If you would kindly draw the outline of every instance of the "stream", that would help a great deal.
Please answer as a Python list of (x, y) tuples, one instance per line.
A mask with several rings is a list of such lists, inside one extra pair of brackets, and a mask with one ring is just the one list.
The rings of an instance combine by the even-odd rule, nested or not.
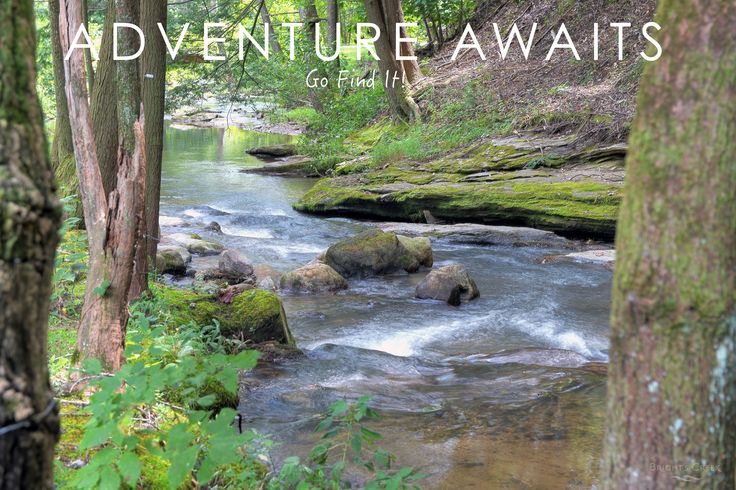
[[(350, 289), (337, 295), (283, 296), (290, 328), (307, 357), (260, 369), (251, 375), (258, 384), (241, 402), (240, 410), (248, 424), (277, 441), (274, 458), (295, 454), (304, 456), (315, 441), (315, 417), (337, 399), (354, 400), (369, 393), (384, 418), (369, 425), (385, 436), (382, 446), (397, 455), (399, 466), (415, 466), (429, 477), (420, 484), (429, 489), (558, 488), (589, 488), (597, 482), (605, 412), (605, 370), (612, 273), (600, 266), (567, 262), (540, 264), (539, 259), (556, 251), (551, 249), (464, 245), (440, 239), (433, 241), (435, 267), (457, 262), (466, 266), (481, 291), (480, 299), (456, 309), (443, 303), (413, 299), (414, 289), (425, 273), (350, 281)], [(184, 129), (167, 124), (160, 214), (184, 219), (188, 227), (163, 227), (163, 233), (194, 232), (245, 253), (255, 265), (266, 264), (283, 273), (305, 264), (336, 241), (368, 228), (367, 224), (351, 220), (304, 216), (290, 207), (315, 181), (244, 174), (240, 170), (263, 164), (244, 151), (255, 146), (288, 142), (291, 137), (231, 129)], [(217, 220), (224, 234), (206, 232), (203, 225)]]

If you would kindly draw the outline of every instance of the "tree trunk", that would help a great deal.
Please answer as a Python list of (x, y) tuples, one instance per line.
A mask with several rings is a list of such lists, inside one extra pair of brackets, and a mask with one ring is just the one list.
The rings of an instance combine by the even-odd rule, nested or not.
[[(387, 19), (400, 19), (399, 13), (401, 9), (399, 0), (365, 0), (366, 12), (369, 22), (376, 24), (379, 28), (382, 35), (375, 44), (376, 53), (380, 59), (379, 64), (381, 75), (385, 81), (387, 74), (389, 81), (385, 86), (385, 92), (393, 115), (398, 119), (412, 122), (421, 119), (419, 109), (415, 102), (407, 93), (403, 81), (404, 73), (402, 65), (397, 61), (394, 52), (394, 46), (391, 40), (395, 38), (395, 23), (389, 23)], [(398, 75), (398, 82), (393, 82), (394, 75)]]
[(736, 443), (736, 164), (736, 4), (731, 0), (707, 0), (694, 3), (664, 0), (658, 10), (664, 56), (647, 67), (640, 88), (637, 115), (630, 140), (625, 197), (619, 220), (611, 329), (611, 358), (608, 388), (608, 418), (603, 477), (605, 488), (693, 489), (734, 489)]
[(167, 49), (159, 31), (157, 23), (167, 26), (167, 6), (165, 0), (140, 0), (141, 27), (147, 40), (146, 48), (140, 60), (141, 74), (141, 96), (146, 116), (144, 127), (146, 147), (146, 185), (145, 208), (145, 230), (137, 250), (134, 274), (129, 299), (136, 300), (148, 287), (148, 274), (156, 259), (157, 246), (159, 239), (159, 212), (164, 131), (166, 64)]
[[(315, 5), (314, 0), (307, 0), (305, 5), (299, 7), (299, 12), (301, 20), (304, 25), (304, 32), (308, 46), (305, 52), (305, 61), (307, 72), (311, 71), (314, 64), (317, 64), (317, 68), (321, 67), (322, 63), (317, 59), (315, 50), (316, 42), (316, 29), (319, 29), (319, 16)], [(308, 95), (310, 103), (315, 110), (323, 113), (324, 107), (315, 88), (308, 88)]]
[(0, 432), (0, 476), (0, 489), (53, 489), (53, 463), (54, 447), (60, 432), (58, 410), (49, 381), (47, 363), (47, 326), (55, 250), (59, 240), (58, 232), (61, 222), (61, 209), (54, 195), (55, 188), (53, 170), (48, 157), (41, 110), (36, 91), (36, 30), (32, 0), (0, 0), (0, 224), (0, 355)]
[[(88, 87), (89, 93), (92, 93), (94, 86), (94, 72), (92, 56), (92, 51), (88, 48), (85, 52), (85, 60), (87, 75), (88, 83)], [(84, 17), (83, 21), (89, 32), (89, 15), (88, 0), (83, 0), (83, 13)]]
[(339, 9), (338, 0), (326, 0), (327, 14), (327, 37), (331, 52), (334, 52), (338, 42), (337, 35), (337, 25), (339, 21)]
[(95, 87), (91, 96), (90, 103), (96, 148), (106, 196), (114, 189), (117, 172), (118, 127), (117, 112), (116, 63), (113, 58), (113, 25), (116, 21), (115, 10), (115, 0), (108, 0), (99, 57), (95, 79)]
[(270, 36), (271, 47), (271, 51), (275, 54), (281, 53), (282, 49), (279, 42), (275, 31), (275, 27), (271, 19), (269, 11), (266, 4), (265, 0), (264, 0), (260, 11), (261, 18), (264, 24), (269, 24), (270, 28), (271, 38)]
[[(128, 313), (127, 308), (137, 240), (142, 229), (145, 180), (145, 146), (142, 126), (138, 118), (139, 100), (137, 62), (117, 62), (117, 89), (115, 94), (120, 116), (120, 131), (116, 162), (117, 173), (116, 187), (107, 195), (97, 155), (91, 114), (87, 100), (83, 52), (76, 50), (65, 63), (66, 87), (81, 192), (87, 226), (90, 261), (84, 303), (78, 333), (77, 347), (80, 359), (93, 358), (100, 360), (107, 371), (118, 371), (124, 360), (124, 347)], [(66, 51), (82, 18), (81, 3), (77, 0), (61, 0), (60, 25), (62, 47)], [(137, 23), (137, 3), (130, 0), (118, 0), (116, 14), (121, 22)], [(121, 33), (120, 42), (122, 52), (129, 52), (137, 36)]]
[[(79, 195), (79, 185), (76, 170), (66, 94), (64, 90), (64, 76), (63, 55), (59, 38), (59, 0), (48, 0), (51, 34), (52, 59), (53, 65), (55, 88), (56, 112), (53, 141), (51, 147), (51, 161), (63, 196)], [(82, 203), (78, 203), (74, 217), (83, 218)]]

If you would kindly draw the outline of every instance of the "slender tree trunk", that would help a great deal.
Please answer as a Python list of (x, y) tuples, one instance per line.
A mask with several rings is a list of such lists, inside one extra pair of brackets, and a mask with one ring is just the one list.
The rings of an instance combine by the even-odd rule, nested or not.
[(271, 35), (270, 39), (271, 47), (271, 51), (276, 54), (281, 53), (282, 49), (275, 31), (275, 27), (271, 19), (269, 11), (265, 0), (262, 0), (263, 2), (260, 12), (261, 18), (264, 24), (270, 24), (270, 31)]
[(129, 299), (134, 300), (149, 288), (147, 280), (151, 265), (155, 263), (157, 246), (159, 239), (159, 214), (162, 156), (163, 152), (166, 68), (167, 50), (163, 39), (160, 35), (157, 23), (167, 26), (167, 6), (165, 0), (140, 0), (141, 27), (147, 40), (146, 48), (140, 60), (141, 76), (141, 96), (146, 116), (144, 128), (146, 147), (146, 186), (145, 209), (145, 232), (137, 249), (134, 274)]
[[(120, 130), (116, 161), (117, 175), (115, 188), (109, 193), (105, 192), (100, 164), (98, 160), (84, 74), (84, 55), (77, 49), (65, 63), (66, 87), (81, 192), (87, 226), (90, 261), (83, 309), (78, 334), (77, 347), (80, 359), (93, 358), (100, 360), (106, 370), (117, 371), (124, 361), (125, 336), (128, 317), (127, 302), (132, 277), (136, 246), (142, 228), (145, 185), (145, 145), (142, 125), (138, 118), (140, 96), (138, 92), (139, 77), (136, 61), (117, 62), (117, 89), (115, 94), (120, 116)], [(65, 51), (82, 19), (81, 4), (78, 0), (61, 0), (60, 21), (61, 45)], [(116, 14), (121, 22), (137, 23), (137, 1), (118, 0)], [(138, 36), (120, 33), (121, 53), (131, 52)]]
[[(55, 88), (56, 112), (53, 141), (51, 147), (51, 160), (59, 185), (62, 186), (61, 191), (63, 196), (79, 195), (79, 187), (76, 169), (67, 102), (64, 86), (64, 76), (63, 57), (59, 37), (59, 0), (48, 0), (51, 31), (52, 60), (53, 64)], [(80, 202), (77, 206), (75, 217), (83, 218), (83, 210)]]
[(605, 488), (690, 489), (733, 489), (735, 484), (736, 424), (736, 34), (736, 4), (731, 0), (707, 0), (696, 3), (664, 0), (659, 5), (658, 23), (665, 27), (659, 36), (665, 53), (659, 61), (648, 65), (643, 77), (627, 163), (626, 191), (619, 220), (611, 329), (611, 361), (609, 371), (608, 418), (603, 477)]
[[(403, 83), (404, 72), (402, 66), (396, 59), (390, 33), (395, 31), (395, 24), (387, 22), (387, 19), (399, 19), (400, 4), (399, 0), (365, 0), (365, 6), (368, 20), (378, 26), (382, 35), (375, 44), (376, 52), (380, 59), (379, 64), (381, 74), (384, 81), (388, 73), (389, 82), (385, 86), (385, 92), (393, 115), (399, 119), (412, 122), (421, 118), (419, 109), (413, 99), (409, 96)], [(399, 79), (394, 83), (394, 74)]]
[[(307, 0), (305, 5), (299, 7), (300, 18), (304, 24), (304, 32), (308, 46), (305, 55), (305, 61), (308, 72), (312, 70), (312, 66), (318, 63), (318, 69), (322, 64), (317, 58), (315, 53), (316, 39), (316, 29), (319, 29), (319, 16), (315, 5), (314, 0)], [(316, 90), (311, 87), (308, 91), (309, 102), (315, 110), (319, 112), (323, 112), (324, 108)]]
[(55, 188), (53, 170), (48, 157), (41, 110), (36, 91), (36, 30), (32, 0), (0, 0), (0, 224), (0, 355), (0, 431), (5, 431), (0, 436), (0, 489), (53, 489), (53, 456), (60, 429), (58, 411), (49, 382), (47, 363), (47, 326), (55, 250), (59, 240), (58, 232), (61, 220), (61, 209), (54, 195)]
[(98, 62), (94, 89), (91, 96), (90, 103), (96, 148), (106, 195), (114, 189), (117, 172), (118, 129), (116, 76), (117, 78), (116, 63), (113, 58), (113, 25), (116, 20), (115, 9), (115, 0), (108, 0), (100, 51), (100, 58)]
[(332, 52), (336, 47), (338, 42), (337, 35), (337, 25), (339, 21), (339, 7), (338, 0), (326, 0), (327, 14), (327, 39)]

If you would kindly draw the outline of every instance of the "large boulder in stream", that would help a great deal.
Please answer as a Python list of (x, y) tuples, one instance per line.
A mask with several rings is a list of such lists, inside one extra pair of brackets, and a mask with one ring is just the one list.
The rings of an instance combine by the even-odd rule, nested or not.
[(325, 263), (312, 263), (283, 275), (280, 280), (280, 289), (288, 291), (306, 293), (333, 292), (348, 288), (348, 282), (337, 272), (333, 268), (326, 264)]
[(182, 233), (176, 233), (176, 234), (165, 236), (163, 240), (164, 243), (168, 243), (172, 242), (185, 248), (192, 254), (204, 256), (220, 254), (224, 249), (222, 245), (218, 243), (202, 239), (199, 235)]
[(256, 344), (273, 341), (294, 346), (294, 339), (289, 329), (281, 300), (275, 293), (258, 290), (248, 290), (229, 299), (229, 302), (220, 301), (217, 295), (205, 295), (177, 289), (163, 288), (162, 292), (173, 321), (176, 325), (183, 325), (192, 322), (202, 325), (212, 324), (215, 319), (219, 324), (221, 335), (229, 339)]
[(416, 287), (416, 297), (420, 299), (430, 299), (444, 301), (453, 306), (458, 306), (465, 302), (470, 301), (479, 297), (479, 292), (475, 283), (463, 266), (459, 265), (450, 265), (431, 271), (420, 284)]
[(247, 153), (254, 156), (261, 157), (281, 158), (295, 155), (295, 145), (291, 144), (280, 144), (278, 145), (273, 145), (254, 148), (247, 150)]
[(323, 261), (344, 277), (377, 275), (388, 274), (403, 270), (407, 272), (415, 272), (419, 270), (421, 263), (418, 257), (404, 246), (396, 234), (373, 229), (359, 234), (355, 236), (339, 242), (328, 249)]

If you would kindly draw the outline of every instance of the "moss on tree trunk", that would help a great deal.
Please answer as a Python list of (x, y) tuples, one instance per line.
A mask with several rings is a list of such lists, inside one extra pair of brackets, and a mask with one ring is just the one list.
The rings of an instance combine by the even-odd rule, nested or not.
[(664, 57), (646, 68), (639, 95), (638, 112), (631, 137), (625, 197), (620, 214), (617, 239), (618, 251), (613, 299), (607, 436), (605, 442), (604, 482), (606, 488), (733, 488), (736, 441), (736, 58), (736, 4), (731, 0), (686, 1), (664, 0), (658, 9)]
[(32, 0), (0, 0), (0, 427), (5, 428), (17, 423), (27, 424), (16, 430), (0, 435), (0, 489), (53, 489), (53, 450), (59, 435), (58, 409), (51, 402), (53, 395), (49, 382), (47, 364), (47, 328), (51, 279), (61, 217), (61, 209), (54, 195), (55, 188), (52, 168), (48, 157), (41, 110), (35, 88), (36, 78), (35, 55), (36, 41)]

